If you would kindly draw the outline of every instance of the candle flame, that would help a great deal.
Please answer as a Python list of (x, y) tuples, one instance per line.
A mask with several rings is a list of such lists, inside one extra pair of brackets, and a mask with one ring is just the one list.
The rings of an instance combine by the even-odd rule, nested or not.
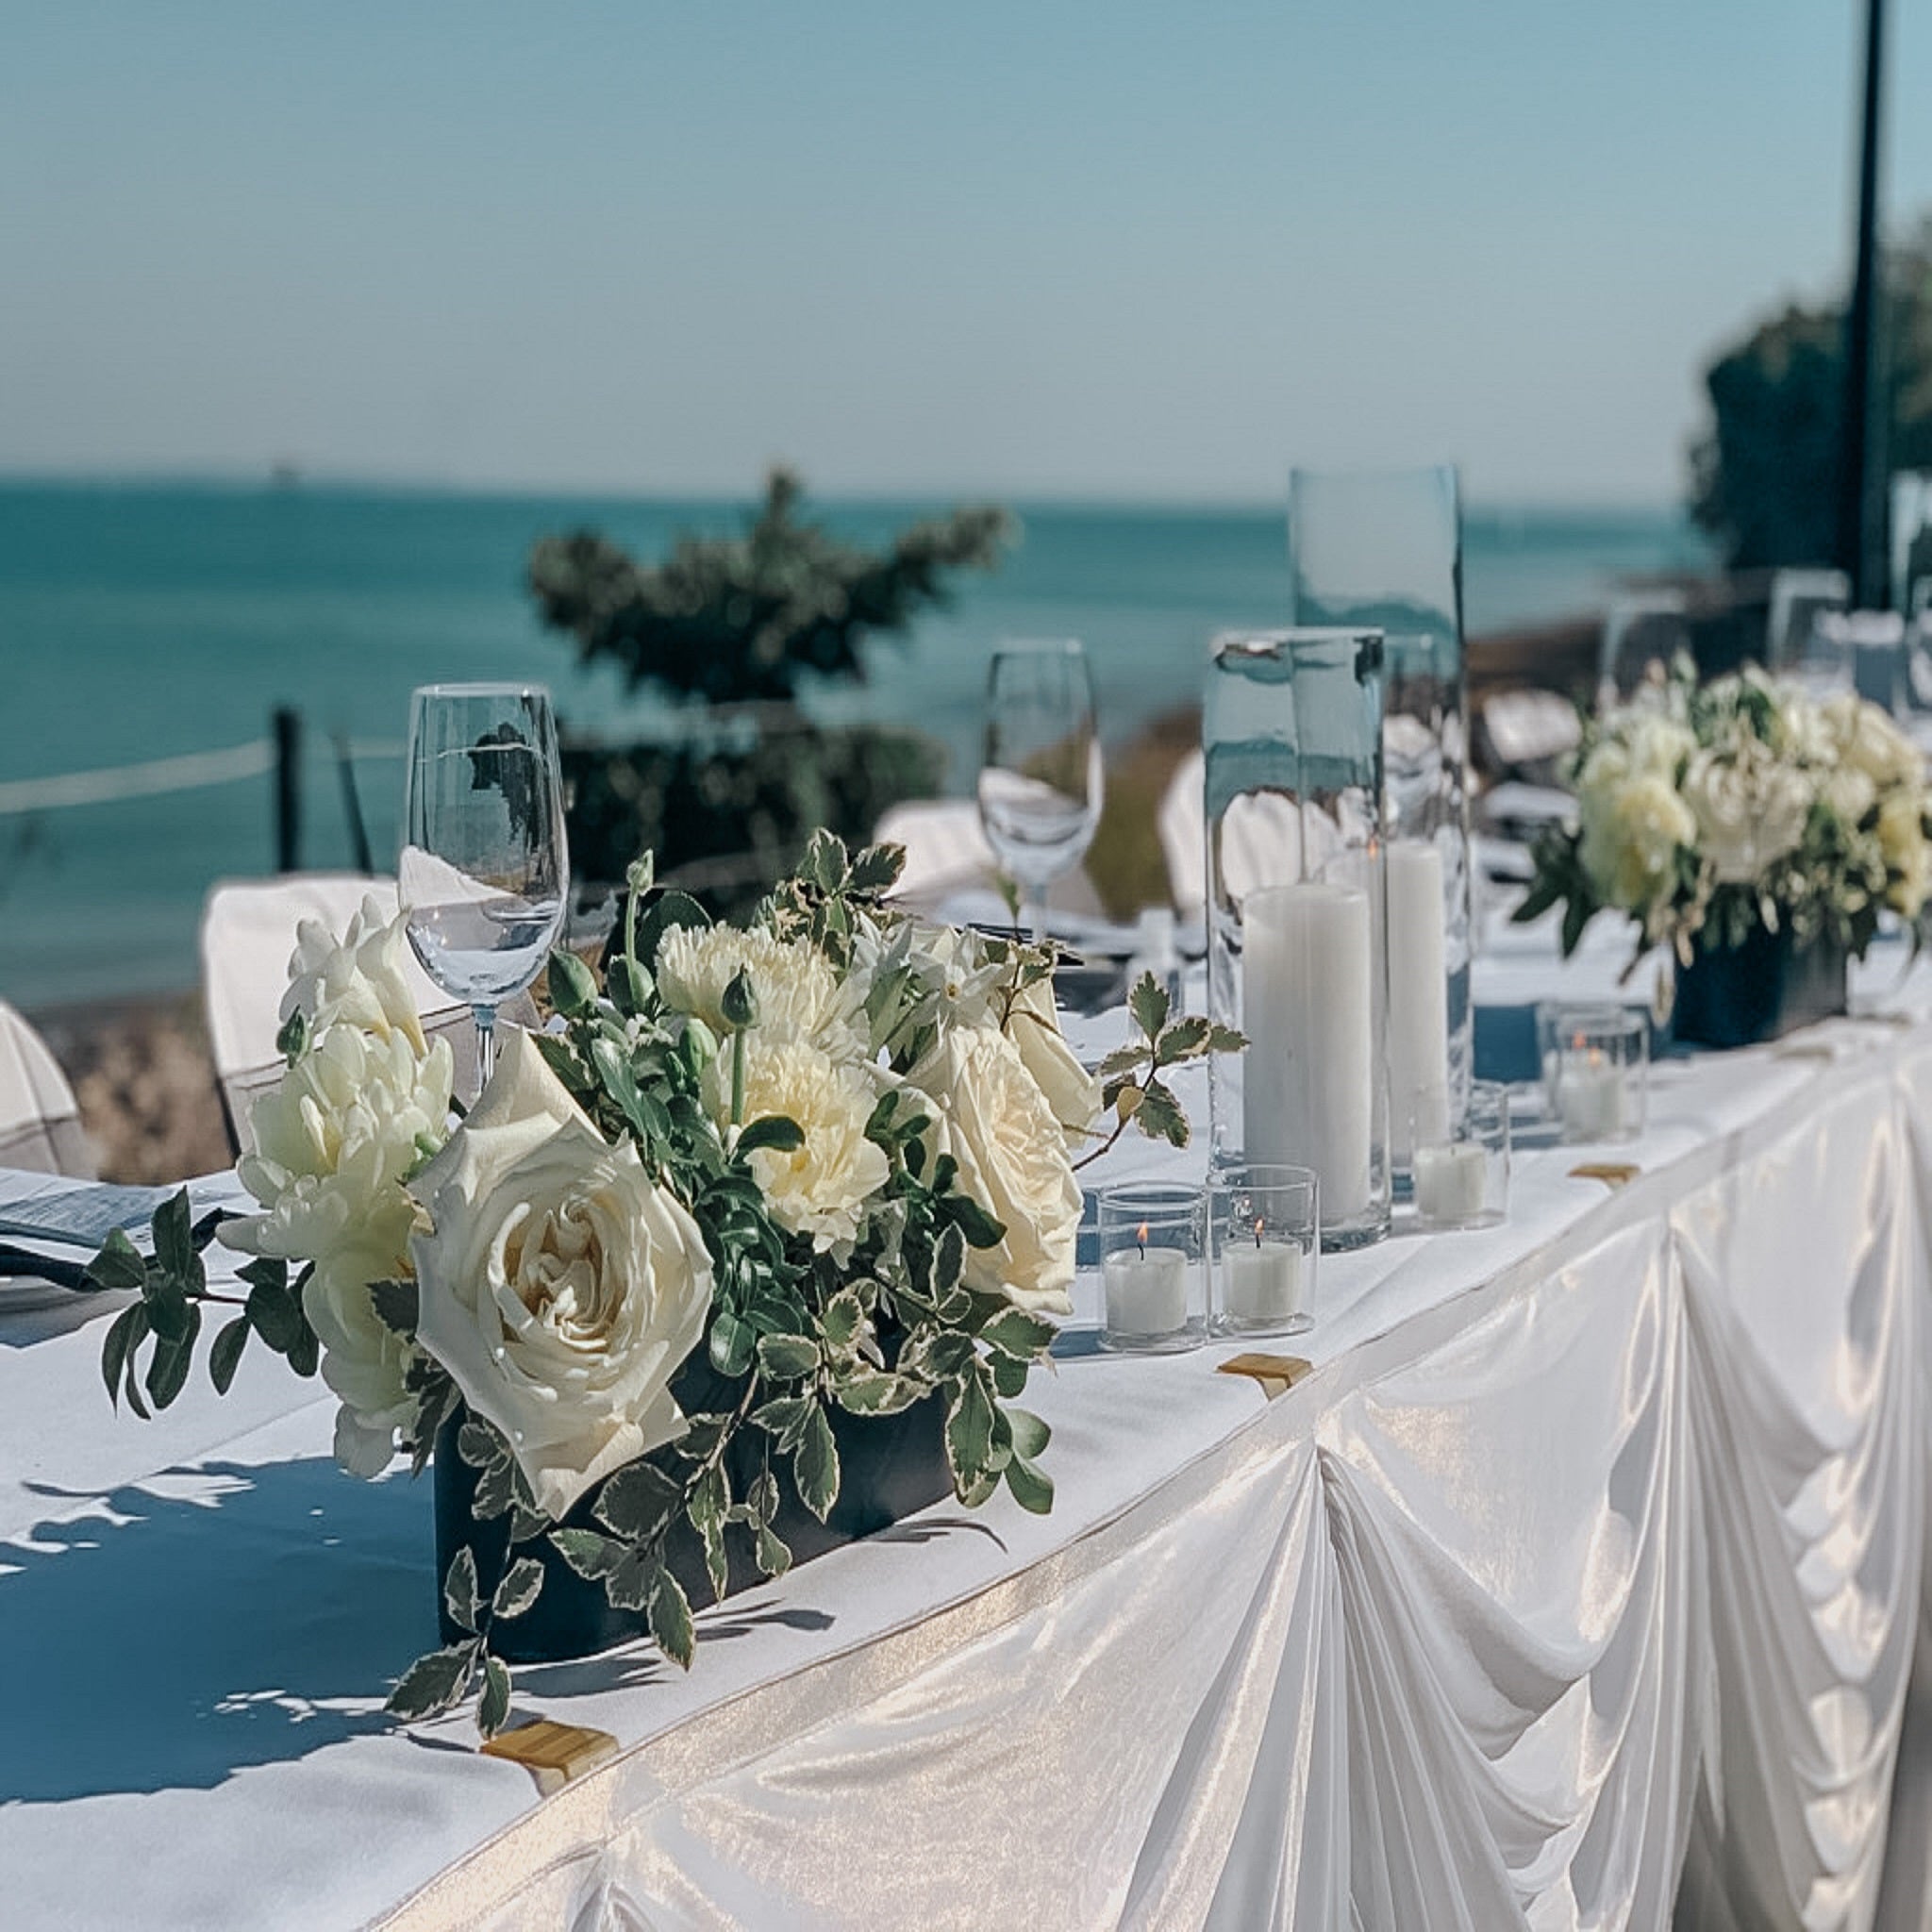
[(1262, 1244), (1262, 1234), (1264, 1223), (1262, 1218), (1257, 1217), (1254, 1224), (1255, 1241), (1257, 1250)]
[(1141, 1255), (1144, 1258), (1148, 1229), (1148, 1224), (1143, 1222), (1140, 1226), (1137, 1233), (1137, 1241)]

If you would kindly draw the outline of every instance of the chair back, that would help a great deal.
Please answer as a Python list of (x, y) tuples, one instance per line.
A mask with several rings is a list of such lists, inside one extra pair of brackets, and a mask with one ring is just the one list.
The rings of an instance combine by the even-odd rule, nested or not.
[(0, 1166), (92, 1180), (98, 1174), (94, 1155), (80, 1122), (78, 1106), (70, 1083), (37, 1030), (11, 1005), (0, 1000)]
[[(388, 918), (398, 905), (394, 877), (340, 874), (296, 874), (265, 880), (222, 881), (211, 891), (204, 908), (200, 938), (202, 974), (210, 1048), (232, 1142), (240, 1153), (253, 1150), (249, 1113), (256, 1095), (275, 1086), (284, 1068), (275, 1042), (281, 1026), (280, 1007), (301, 922), (314, 919), (339, 936), (368, 897), (375, 897)], [(427, 1033), (448, 1039), (456, 1059), (456, 1092), (467, 1101), (476, 1093), (477, 1053), (470, 1009), (438, 988), (406, 949), (403, 965)], [(520, 995), (498, 1009), (502, 1021), (534, 1026), (540, 1016), (527, 995)]]

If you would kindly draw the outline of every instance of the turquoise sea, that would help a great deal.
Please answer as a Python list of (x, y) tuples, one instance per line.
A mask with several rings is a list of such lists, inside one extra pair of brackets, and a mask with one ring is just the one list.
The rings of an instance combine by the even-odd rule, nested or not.
[[(730, 528), (744, 513), (733, 504), (380, 491), (0, 483), (0, 786), (259, 741), (274, 706), (298, 707), (307, 724), (304, 863), (342, 866), (351, 850), (330, 744), (334, 733), (351, 741), (376, 862), (393, 850), (403, 729), (410, 688), (434, 679), (531, 677), (549, 683), (567, 726), (612, 737), (675, 728), (667, 708), (577, 668), (567, 641), (540, 628), (522, 580), (533, 538), (589, 525), (653, 556), (679, 530)], [(1108, 738), (1121, 741), (1150, 717), (1196, 696), (1207, 638), (1224, 625), (1280, 621), (1288, 590), (1281, 510), (1021, 505), (1024, 539), (995, 576), (963, 578), (954, 607), (924, 621), (907, 645), (877, 644), (867, 687), (815, 697), (821, 716), (915, 723), (947, 741), (952, 789), (970, 791), (986, 656), (1001, 638), (1080, 636), (1094, 658)], [(253, 777), (119, 803), (0, 811), (0, 995), (25, 1007), (193, 984), (198, 908), (212, 880), (271, 869), (270, 778)], [(1474, 511), (1465, 521), (1465, 611), (1471, 634), (1597, 608), (1621, 575), (1706, 564), (1704, 545), (1677, 512)], [(874, 541), (932, 505), (900, 502), (821, 506), (840, 532)]]

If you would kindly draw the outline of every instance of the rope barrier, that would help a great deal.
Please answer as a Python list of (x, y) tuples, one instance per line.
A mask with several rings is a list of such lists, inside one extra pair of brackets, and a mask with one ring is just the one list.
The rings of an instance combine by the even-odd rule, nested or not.
[(0, 782), (0, 817), (53, 808), (105, 803), (189, 790), (258, 776), (270, 771), (275, 759), (275, 746), (264, 739), (223, 750), (185, 755), (120, 767), (70, 774), (56, 777)]

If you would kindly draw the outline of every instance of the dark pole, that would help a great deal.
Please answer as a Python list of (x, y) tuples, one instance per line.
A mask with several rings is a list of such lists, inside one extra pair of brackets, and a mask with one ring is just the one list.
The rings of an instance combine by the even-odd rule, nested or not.
[(1889, 605), (1888, 413), (1874, 406), (1886, 392), (1879, 372), (1878, 205), (1885, 0), (1867, 0), (1858, 206), (1855, 273), (1845, 326), (1845, 382), (1837, 544), (1840, 563), (1852, 581), (1857, 608), (1883, 608)]
[(374, 874), (373, 858), (365, 824), (360, 807), (350, 742), (345, 733), (338, 732), (333, 736), (338, 776), (348, 828), (354, 869), (363, 874)]
[(275, 759), (275, 823), (277, 871), (288, 874), (299, 870), (301, 729), (299, 713), (291, 707), (276, 707), (272, 715)]

